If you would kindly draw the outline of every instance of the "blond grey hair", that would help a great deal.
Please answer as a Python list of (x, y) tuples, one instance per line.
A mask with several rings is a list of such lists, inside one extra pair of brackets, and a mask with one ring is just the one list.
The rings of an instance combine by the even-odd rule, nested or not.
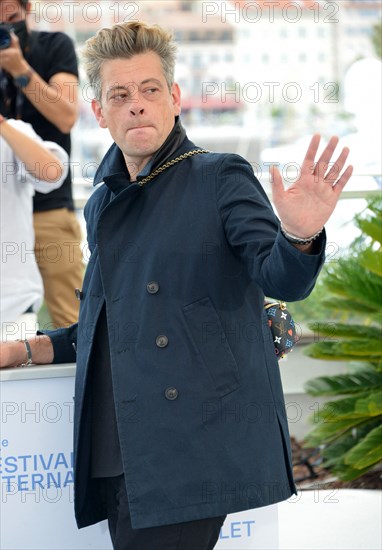
[(88, 80), (93, 89), (96, 99), (100, 101), (102, 88), (101, 75), (102, 64), (106, 61), (118, 58), (129, 59), (135, 55), (150, 52), (156, 52), (160, 58), (165, 79), (170, 90), (174, 80), (174, 73), (177, 48), (171, 33), (167, 31), (158, 25), (150, 25), (137, 21), (117, 24), (110, 28), (104, 28), (98, 31), (96, 35), (86, 41), (82, 56)]

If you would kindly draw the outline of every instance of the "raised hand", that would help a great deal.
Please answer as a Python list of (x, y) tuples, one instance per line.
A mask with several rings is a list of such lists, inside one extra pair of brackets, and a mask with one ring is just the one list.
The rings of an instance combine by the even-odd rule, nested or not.
[(351, 176), (353, 169), (350, 165), (343, 171), (349, 152), (348, 148), (344, 148), (335, 162), (332, 162), (332, 157), (338, 142), (338, 137), (332, 137), (317, 162), (315, 160), (320, 141), (320, 135), (314, 135), (310, 143), (305, 157), (301, 167), (301, 174), (297, 181), (285, 189), (280, 172), (274, 166), (271, 171), (273, 202), (283, 226), (287, 232), (301, 238), (307, 238), (315, 234), (323, 227), (330, 217), (338, 201), (341, 192)]

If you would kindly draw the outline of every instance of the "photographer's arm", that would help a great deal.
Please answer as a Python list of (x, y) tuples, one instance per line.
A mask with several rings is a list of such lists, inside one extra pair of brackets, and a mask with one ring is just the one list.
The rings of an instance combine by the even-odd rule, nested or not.
[(43, 143), (33, 139), (10, 124), (0, 114), (0, 137), (6, 141), (12, 150), (14, 154), (20, 161), (24, 163), (26, 170), (37, 179), (52, 183), (57, 181), (63, 176), (63, 165), (55, 155), (47, 149)]
[(10, 47), (1, 51), (0, 58), (0, 67), (7, 71), (14, 78), (29, 73), (30, 77), (30, 82), (21, 90), (37, 110), (63, 133), (69, 133), (71, 129), (76, 121), (78, 112), (78, 78), (73, 74), (63, 72), (57, 73), (50, 78), (49, 82), (45, 82), (29, 65), (25, 59), (21, 50), (17, 36), (12, 33), (12, 41)]
[(67, 73), (59, 73), (55, 75), (46, 83), (36, 72), (32, 71), (30, 82), (23, 90), (28, 99), (43, 116), (52, 123), (63, 133), (69, 133), (77, 119), (78, 89), (78, 80), (74, 75)]

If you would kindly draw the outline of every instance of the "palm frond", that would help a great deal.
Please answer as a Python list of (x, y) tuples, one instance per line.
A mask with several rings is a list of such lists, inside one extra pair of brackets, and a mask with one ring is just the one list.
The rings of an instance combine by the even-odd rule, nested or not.
[(382, 424), (372, 430), (360, 441), (344, 455), (344, 463), (359, 471), (370, 467), (382, 460)]
[(382, 373), (373, 371), (358, 372), (353, 374), (345, 374), (333, 376), (318, 377), (305, 383), (304, 388), (307, 393), (314, 396), (351, 394), (356, 393), (361, 393), (378, 387), (382, 387)]
[[(349, 254), (325, 270), (324, 279), (320, 286), (320, 308), (326, 308), (326, 319), (340, 318), (341, 322), (318, 322), (308, 324), (313, 333), (315, 341), (304, 350), (305, 355), (329, 361), (344, 361), (357, 364), (357, 370), (341, 375), (320, 377), (309, 381), (305, 384), (305, 390), (312, 395), (344, 396), (340, 399), (326, 403), (311, 417), (316, 424), (305, 439), (305, 444), (312, 446), (323, 446), (324, 465), (343, 480), (355, 479), (382, 460), (382, 347), (381, 342), (382, 306), (382, 200), (378, 198), (369, 202), (368, 209), (354, 220), (363, 233), (350, 245)], [(342, 321), (351, 319), (351, 323)]]

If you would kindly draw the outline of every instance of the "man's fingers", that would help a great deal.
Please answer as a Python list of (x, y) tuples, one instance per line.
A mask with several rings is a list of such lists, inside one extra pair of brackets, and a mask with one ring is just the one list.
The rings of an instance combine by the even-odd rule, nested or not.
[(303, 174), (314, 174), (319, 177), (324, 177), (329, 165), (334, 152), (338, 144), (339, 140), (337, 136), (332, 136), (317, 162), (315, 159), (320, 141), (320, 135), (314, 135), (312, 139), (303, 163), (302, 170)]
[(326, 147), (322, 153), (317, 163), (317, 164), (321, 164), (322, 163), (327, 164), (329, 163), (334, 152), (338, 144), (339, 140), (339, 138), (335, 136), (333, 136), (329, 141)]
[(12, 31), (10, 34), (11, 34), (11, 47), (18, 47), (19, 45), (19, 39), (17, 35)]
[(283, 184), (282, 177), (280, 172), (275, 165), (271, 165), (270, 168), (270, 183), (272, 184), (272, 188), (284, 189)]
[(339, 176), (344, 166), (349, 154), (349, 148), (345, 147), (342, 151), (336, 162), (333, 164), (331, 168), (325, 176), (325, 180), (331, 181), (334, 183)]
[(334, 186), (333, 189), (340, 194), (353, 173), (353, 166), (349, 165), (346, 169), (345, 171), (337, 182)]
[(321, 138), (319, 134), (315, 134), (312, 138), (310, 143), (302, 165), (302, 172), (311, 174), (314, 168), (315, 164), (315, 159)]
[(336, 149), (339, 140), (338, 137), (333, 137), (329, 140), (328, 144), (321, 155), (315, 166), (314, 174), (319, 177), (324, 177), (329, 165), (335, 149)]
[(284, 187), (282, 178), (281, 174), (274, 164), (273, 166), (270, 166), (270, 181), (272, 190), (272, 194), (273, 200), (277, 202), (278, 198), (282, 199), (281, 198), (281, 196), (284, 191)]

